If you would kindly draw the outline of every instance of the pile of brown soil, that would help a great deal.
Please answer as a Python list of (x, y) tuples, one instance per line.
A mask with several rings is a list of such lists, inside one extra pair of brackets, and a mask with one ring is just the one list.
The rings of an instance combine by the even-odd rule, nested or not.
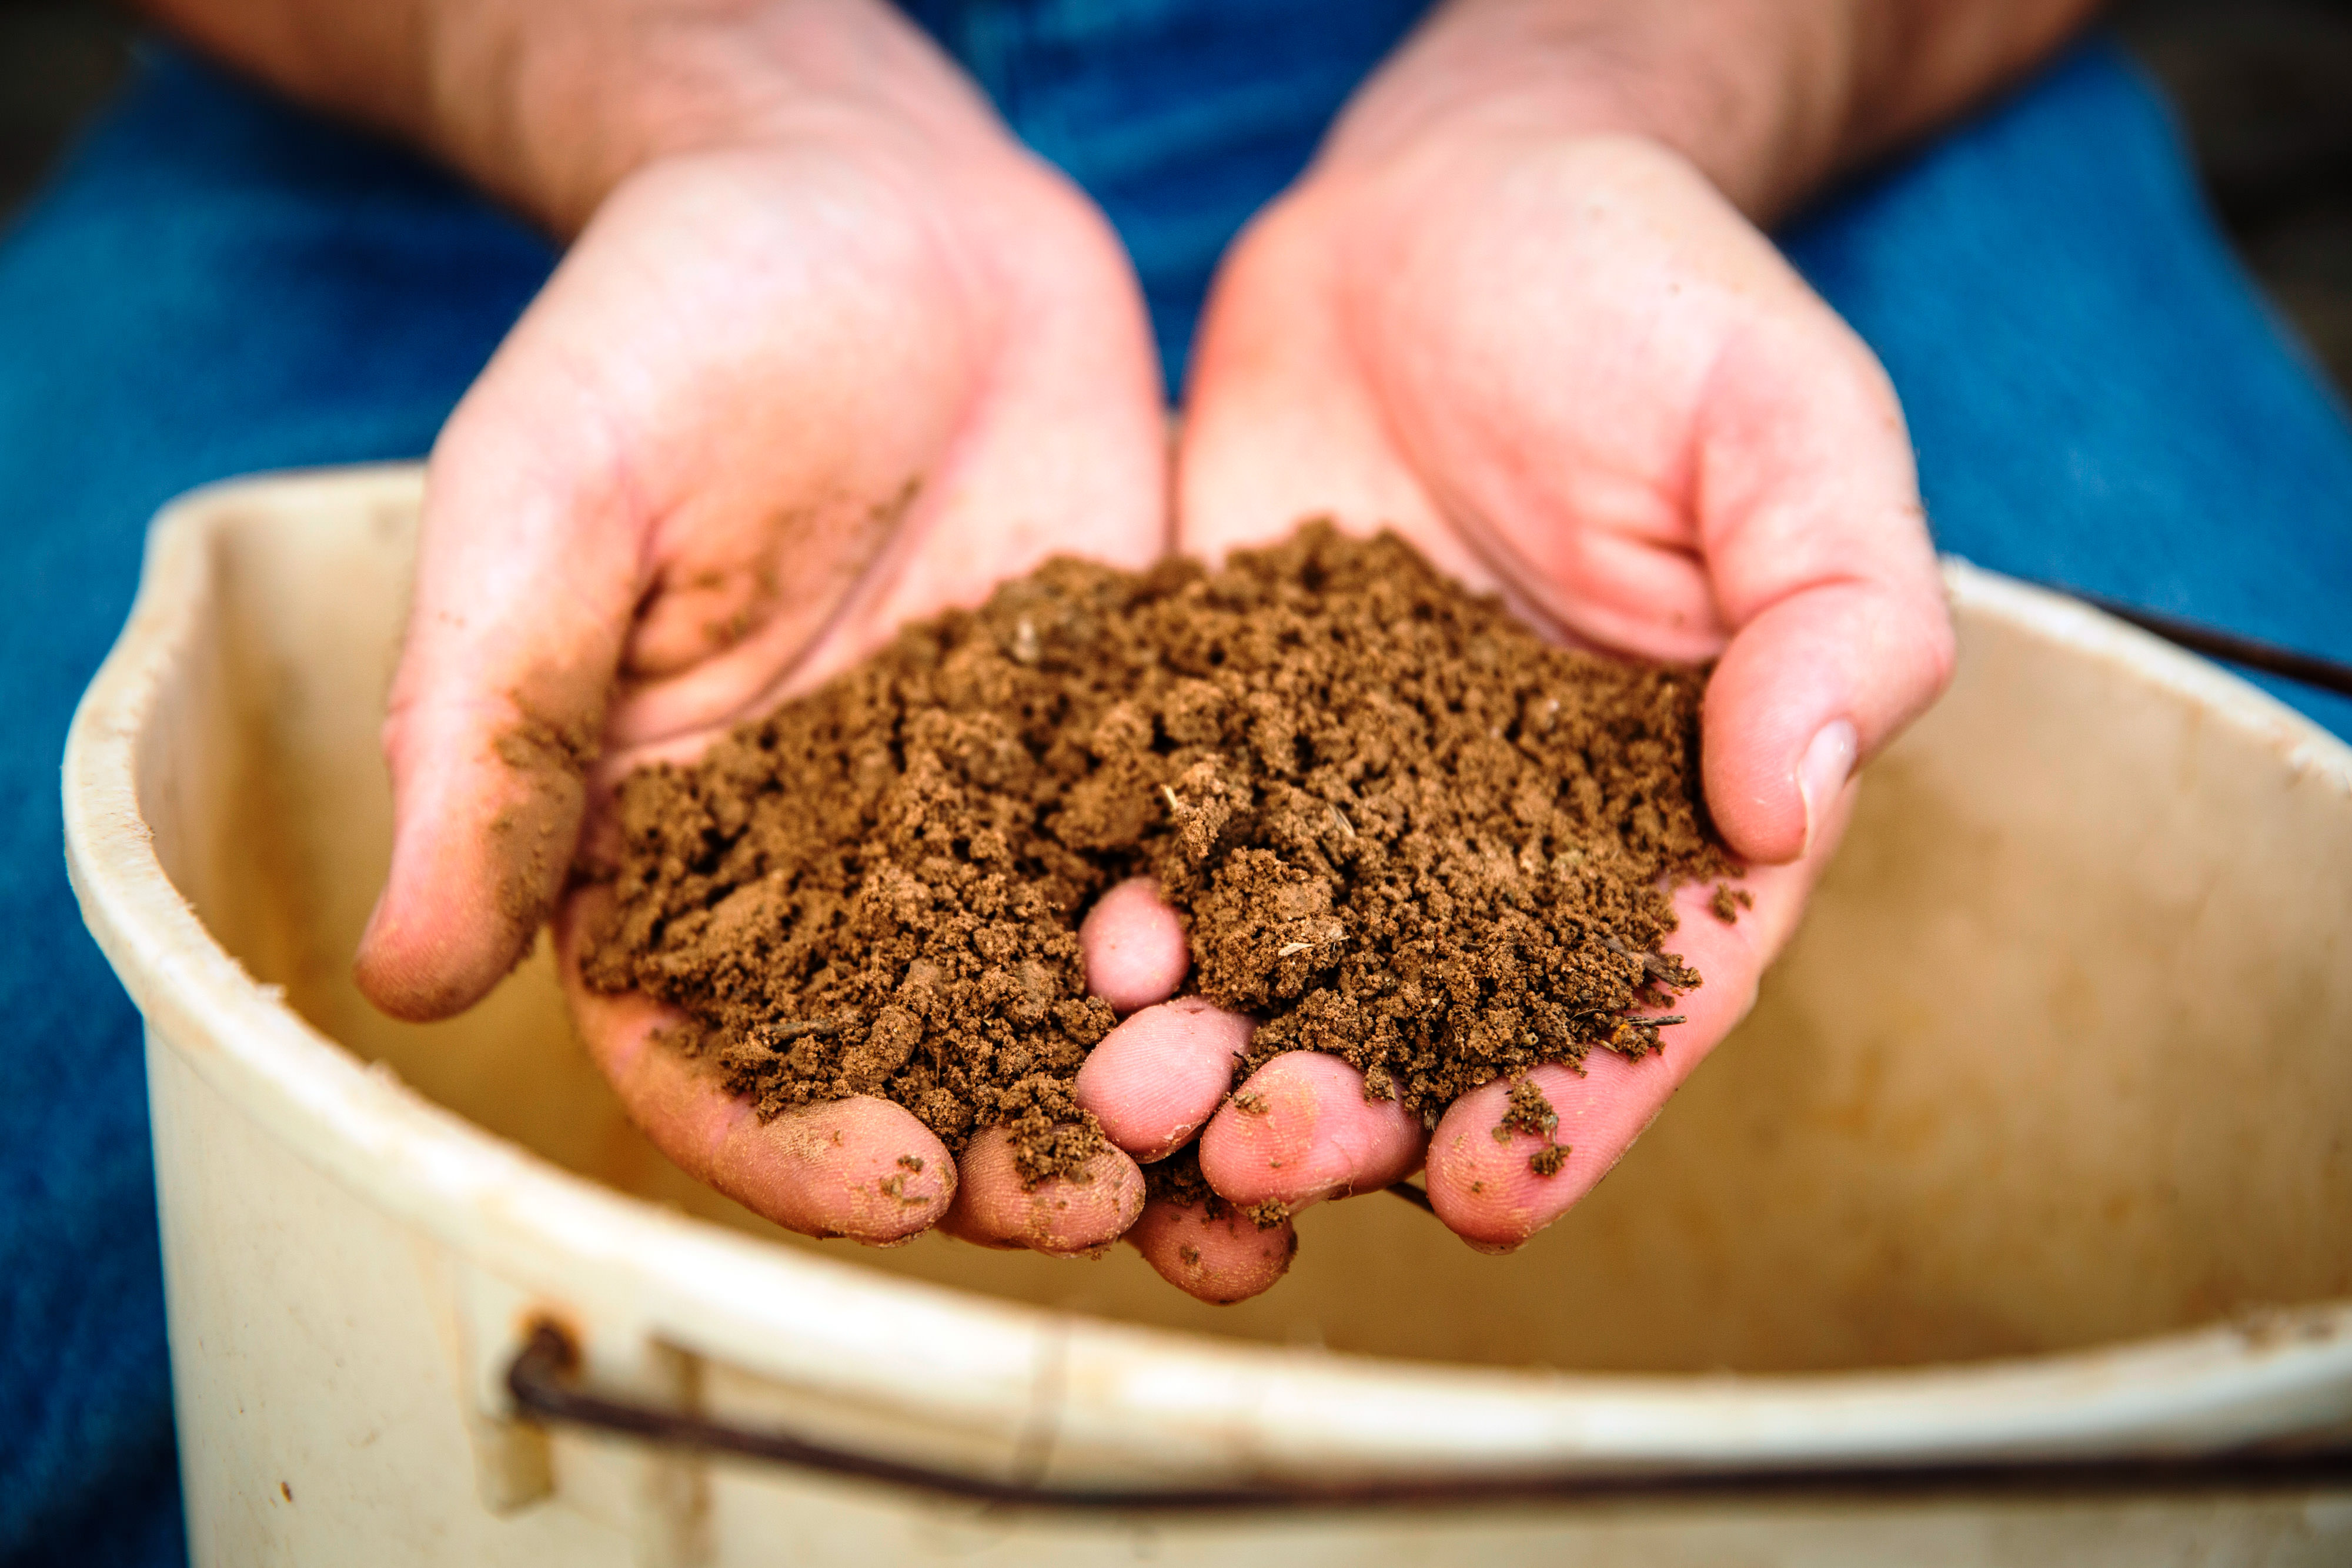
[(690, 1015), (675, 1045), (709, 1061), (762, 1113), (856, 1094), (882, 1094), (908, 1107), (955, 1150), (978, 1128), (1010, 1125), (1027, 1180), (1072, 1171), (1101, 1137), (1071, 1097), (1074, 1074), (1115, 1015), (1086, 992), (1076, 925), (1092, 899), (1122, 878), (1151, 873), (1189, 921), (1194, 989), (1263, 1020), (1244, 1071), (1286, 1050), (1333, 1051), (1427, 1123), (1461, 1092), (1498, 1075), (1606, 1048), (1636, 1056), (1657, 1048), (1655, 1027), (1628, 1014), (1700, 980), (1659, 946), (1675, 924), (1664, 888), (1737, 872), (1706, 822), (1696, 764), (1701, 671), (1633, 665), (1547, 646), (1500, 606), (1448, 582), (1393, 536), (1359, 542), (1318, 525), (1215, 571), (1177, 560), (1139, 575), (1064, 559), (998, 591), (983, 608), (910, 626), (872, 660), (724, 741), (695, 766), (649, 768), (624, 782), (616, 918), (590, 944), (585, 973), (601, 990), (644, 989)]

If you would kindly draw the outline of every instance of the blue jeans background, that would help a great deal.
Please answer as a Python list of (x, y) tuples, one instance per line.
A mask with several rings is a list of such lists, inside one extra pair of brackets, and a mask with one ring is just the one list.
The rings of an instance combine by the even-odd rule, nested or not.
[[(14, 1035), (0, 1059), (0, 1563), (165, 1563), (183, 1554), (137, 1019), (82, 930), (61, 870), (55, 766), (70, 709), (128, 609), (144, 525), (161, 502), (194, 484), (255, 469), (417, 455), (554, 260), (546, 244), (414, 160), (307, 116), (174, 53), (160, 50), (0, 246), (0, 498), (8, 568), (0, 580), (0, 1009)], [(1794, 260), (1885, 359), (1910, 415), (1928, 508), (1941, 545), (1978, 562), (2352, 659), (2352, 434), (2341, 405), (2263, 308), (2204, 211), (2177, 136), (2150, 89), (2110, 47), (2088, 44), (1927, 150), (1833, 196), (1780, 236)], [(1135, 254), (1173, 385), (1211, 267), (1235, 227), (1304, 163), (1329, 114), (1410, 23), (1420, 1), (913, 0), (909, 7), (971, 68), (1024, 136), (1093, 190)], [(2352, 736), (2352, 704), (2279, 688), (2291, 702)]]

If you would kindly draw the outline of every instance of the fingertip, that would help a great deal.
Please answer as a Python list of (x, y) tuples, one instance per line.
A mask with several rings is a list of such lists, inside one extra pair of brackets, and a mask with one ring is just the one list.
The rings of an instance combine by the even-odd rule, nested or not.
[(452, 920), (446, 912), (450, 905), (393, 883), (387, 884), (359, 942), (352, 967), (353, 982), (370, 1003), (391, 1017), (411, 1022), (432, 1022), (459, 1014), (487, 995), (529, 954), (541, 923), (537, 898), (525, 909)]
[(1185, 1145), (1214, 1113), (1230, 1086), (1237, 1059), (1246, 1051), (1254, 1026), (1250, 1019), (1192, 996), (1135, 1011), (1096, 1045), (1078, 1071), (1074, 1089), (1078, 1103), (1096, 1116), (1109, 1140), (1141, 1162), (1159, 1160)]
[(1140, 877), (1122, 882), (1103, 895), (1083, 919), (1079, 936), (1089, 990), (1124, 1015), (1172, 997), (1189, 970), (1189, 947), (1181, 916), (1167, 904), (1155, 879)]
[(1296, 1229), (1287, 1218), (1264, 1228), (1230, 1207), (1213, 1218), (1204, 1205), (1180, 1205), (1164, 1200), (1149, 1203), (1126, 1238), (1163, 1279), (1186, 1293), (1212, 1304), (1231, 1304), (1264, 1292), (1286, 1273), (1298, 1249)]
[[(487, 995), (529, 951), (561, 893), (577, 848), (587, 794), (575, 753), (545, 737), (546, 721), (520, 717), (492, 739), (436, 733), (458, 721), (409, 715), (391, 727), (396, 792), (395, 835), (384, 886), (359, 945), (352, 972), (363, 996), (392, 1016), (420, 1022), (453, 1016)], [(429, 766), (428, 757), (460, 759)]]
[[(1475, 1249), (1491, 1253), (1511, 1251), (1559, 1218), (1580, 1193), (1566, 1172), (1577, 1153), (1564, 1133), (1537, 1134), (1505, 1126), (1510, 1083), (1497, 1079), (1463, 1096), (1441, 1117), (1429, 1151), (1427, 1188), (1433, 1211), (1449, 1228)], [(1541, 1175), (1538, 1160), (1561, 1164)], [(1543, 1084), (1532, 1071), (1528, 1080)]]
[(960, 1159), (957, 1198), (941, 1224), (951, 1235), (986, 1246), (1024, 1248), (1056, 1256), (1097, 1254), (1135, 1224), (1146, 1203), (1141, 1168), (1124, 1152), (1108, 1146), (1087, 1157), (1080, 1172), (1024, 1186), (1010, 1133), (1001, 1127), (974, 1134)]
[(730, 1100), (740, 1110), (713, 1151), (705, 1180), (753, 1210), (797, 1232), (887, 1245), (908, 1239), (943, 1219), (960, 1186), (955, 1165), (943, 1144), (904, 1107), (875, 1097), (858, 1097), (789, 1110), (763, 1124), (740, 1101)]
[[(1428, 1146), (1426, 1187), (1433, 1209), (1448, 1228), (1478, 1251), (1512, 1251), (1565, 1215), (1601, 1179), (1654, 1117), (1679, 1080), (1660, 1056), (1633, 1061), (1603, 1050), (1586, 1057), (1581, 1073), (1563, 1064), (1543, 1064), (1513, 1078), (1494, 1080), (1460, 1097), (1442, 1115)], [(1511, 1112), (1512, 1089), (1522, 1079), (1540, 1095), (1557, 1122), (1539, 1130)]]
[(1754, 703), (1746, 671), (1731, 667), (1728, 653), (1709, 680), (1702, 717), (1701, 778), (1708, 810), (1717, 831), (1733, 852), (1752, 865), (1781, 865), (1794, 861), (1801, 855), (1808, 835), (1805, 804), (1798, 777), (1805, 737), (1757, 737), (1740, 709)]
[(1753, 864), (1780, 865), (1800, 860), (1819, 840), (1826, 810), (1856, 770), (1941, 695), (1952, 675), (1954, 646), (1948, 615), (1934, 586), (1854, 584), (1810, 587), (1760, 611), (1735, 635), (1708, 680), (1702, 716), (1702, 772), (1706, 800), (1718, 830), (1735, 852)]
[(1395, 1102), (1367, 1099), (1363, 1075), (1339, 1056), (1300, 1050), (1278, 1055), (1258, 1069), (1210, 1121), (1200, 1140), (1202, 1172), (1217, 1194), (1243, 1206), (1278, 1201), (1295, 1209), (1315, 1200), (1385, 1187), (1411, 1172), (1421, 1155), (1422, 1124)]

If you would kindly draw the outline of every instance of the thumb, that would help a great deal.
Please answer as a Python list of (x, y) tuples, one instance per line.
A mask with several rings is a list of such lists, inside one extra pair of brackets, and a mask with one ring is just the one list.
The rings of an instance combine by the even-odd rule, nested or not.
[(1954, 637), (1916, 485), (1907, 436), (1893, 391), (1870, 352), (1822, 306), (1806, 319), (1758, 330), (1728, 347), (1710, 375), (1699, 443), (1699, 529), (1716, 600), (1733, 635), (1708, 684), (1703, 722), (1705, 786), (1710, 809), (1727, 842), (1750, 861), (1780, 864), (1806, 852), (1851, 772), (1927, 706), (1951, 678)]
[(458, 1012), (488, 992), (526, 953), (570, 868), (584, 809), (586, 768), (600, 749), (605, 701), (641, 583), (635, 529), (614, 488), (596, 477), (614, 471), (611, 454), (592, 450), (598, 423), (562, 376), (543, 374), (530, 355), (501, 355), (453, 415), (431, 459), (413, 607), (383, 733), (394, 798), (394, 842), (386, 885), (360, 945), (354, 977), (373, 1003), (396, 1017), (427, 1020)]

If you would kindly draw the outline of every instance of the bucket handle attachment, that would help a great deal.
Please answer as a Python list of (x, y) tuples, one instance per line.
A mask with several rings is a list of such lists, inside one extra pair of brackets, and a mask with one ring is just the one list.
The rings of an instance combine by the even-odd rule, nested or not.
[(505, 1379), (520, 1418), (629, 1436), (667, 1447), (767, 1460), (927, 1494), (995, 1506), (1087, 1511), (1231, 1512), (1297, 1507), (1442, 1505), (1535, 1500), (1616, 1500), (1738, 1494), (1983, 1492), (2151, 1492), (2195, 1490), (2307, 1489), (2352, 1487), (2352, 1447), (2289, 1450), (2239, 1449), (2198, 1456), (1846, 1465), (1831, 1469), (1619, 1474), (1518, 1474), (1328, 1483), (1283, 1479), (1237, 1487), (1166, 1490), (1077, 1488), (992, 1479), (831, 1447), (776, 1430), (758, 1430), (599, 1393), (581, 1384), (579, 1348), (564, 1329), (543, 1320), (534, 1325)]

